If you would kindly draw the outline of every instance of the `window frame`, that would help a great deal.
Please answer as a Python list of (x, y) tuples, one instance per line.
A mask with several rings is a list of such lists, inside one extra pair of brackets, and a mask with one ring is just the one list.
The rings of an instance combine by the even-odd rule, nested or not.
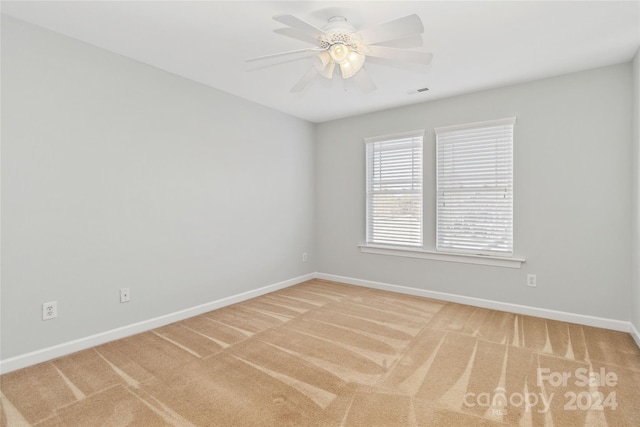
[[(515, 125), (516, 121), (515, 116), (501, 119), (434, 128), (436, 151), (436, 229), (435, 246), (438, 253), (462, 254), (511, 258), (514, 253), (514, 217), (513, 213), (514, 205), (514, 187), (513, 158)], [(446, 216), (441, 210), (446, 197), (450, 197), (456, 190), (452, 191), (445, 197), (441, 187), (441, 171), (442, 163), (441, 152), (443, 143), (439, 140), (444, 136), (466, 131), (479, 131), (483, 128), (510, 127), (510, 139), (508, 139), (508, 145), (502, 155), (508, 154), (508, 158), (495, 160), (495, 170), (502, 168), (508, 172), (496, 173), (492, 176), (495, 181), (506, 179), (504, 186), (506, 204), (510, 211), (500, 216), (508, 217), (507, 234), (501, 237), (505, 238), (507, 243), (507, 250), (495, 249), (496, 246), (487, 250), (475, 248), (464, 248), (462, 243), (457, 247), (451, 245), (441, 246), (443, 238), (441, 234), (444, 226), (441, 226), (441, 218)], [(493, 190), (503, 188), (497, 184), (480, 187), (472, 197), (477, 197), (483, 193), (489, 193)], [(491, 243), (477, 238), (478, 231), (474, 231), (469, 239), (469, 246), (476, 246)], [(473, 177), (457, 188), (460, 192), (465, 185), (471, 185)], [(495, 224), (500, 220), (494, 218), (489, 227), (497, 228)], [(469, 202), (477, 204), (477, 198)], [(456, 175), (451, 175), (446, 178), (450, 179)], [(462, 143), (459, 139), (453, 143)], [(460, 216), (464, 217), (464, 212), (460, 212)], [(494, 233), (493, 229), (486, 233)], [(459, 210), (464, 211), (464, 205)]]
[[(365, 236), (366, 246), (396, 247), (400, 248), (419, 249), (423, 248), (424, 244), (424, 145), (425, 129), (414, 131), (364, 138), (365, 146), (365, 208), (366, 212), (365, 227)], [(418, 191), (412, 190), (410, 194), (419, 194), (419, 216), (418, 225), (419, 229), (417, 242), (408, 244), (400, 239), (394, 242), (375, 238), (373, 234), (374, 227), (372, 214), (373, 198), (374, 192), (372, 188), (373, 184), (371, 173), (371, 169), (374, 165), (370, 164), (373, 147), (376, 144), (392, 143), (412, 139), (419, 139), (419, 141), (412, 141), (407, 144), (419, 144), (419, 173), (417, 181), (419, 187)], [(416, 182), (415, 177), (411, 177), (412, 187)], [(395, 194), (408, 194), (403, 189)], [(411, 168), (416, 167), (412, 158)], [(394, 194), (392, 190), (387, 194)], [(412, 175), (416, 174), (412, 171)]]

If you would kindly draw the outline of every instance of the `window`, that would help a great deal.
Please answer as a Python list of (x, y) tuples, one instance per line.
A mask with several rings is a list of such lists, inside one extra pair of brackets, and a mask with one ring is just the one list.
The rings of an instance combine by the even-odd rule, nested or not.
[(513, 132), (515, 117), (500, 120), (447, 127), (436, 128), (437, 186), (436, 202), (437, 206), (436, 247), (437, 251), (490, 255), (511, 256), (513, 252)]
[(381, 245), (392, 245), (422, 247), (422, 201), (423, 197), (422, 186), (423, 179), (422, 168), (422, 151), (424, 131), (396, 135), (365, 139), (366, 145), (366, 244)]

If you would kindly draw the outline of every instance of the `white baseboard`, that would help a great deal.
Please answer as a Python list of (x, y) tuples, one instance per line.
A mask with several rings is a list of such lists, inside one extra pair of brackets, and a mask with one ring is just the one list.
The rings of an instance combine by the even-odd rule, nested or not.
[(160, 327), (223, 307), (253, 298), (315, 278), (315, 273), (308, 274), (256, 289), (165, 315), (132, 324), (39, 350), (0, 361), (0, 373), (6, 373), (83, 350), (112, 341)]
[(640, 334), (634, 325), (630, 322), (545, 309), (478, 298), (421, 289), (341, 276), (322, 273), (311, 273), (256, 289), (158, 317), (39, 350), (0, 361), (0, 373), (6, 373), (50, 360), (112, 341), (157, 328), (220, 308), (253, 298), (315, 278), (412, 295), (503, 311), (615, 330), (630, 333), (640, 348)]
[[(602, 328), (632, 333), (632, 326), (630, 322), (592, 316), (571, 313), (497, 301), (421, 289), (390, 284), (329, 274), (316, 273), (315, 277), (317, 278), (371, 288), (390, 291), (468, 305), (526, 315)], [(640, 347), (639, 337), (636, 329), (634, 338)]]

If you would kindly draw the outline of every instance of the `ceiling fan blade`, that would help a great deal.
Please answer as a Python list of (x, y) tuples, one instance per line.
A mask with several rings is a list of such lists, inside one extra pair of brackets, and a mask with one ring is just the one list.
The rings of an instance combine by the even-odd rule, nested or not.
[(307, 73), (303, 75), (303, 76), (290, 90), (290, 92), (295, 93), (301, 92), (312, 80), (318, 76), (318, 73), (314, 67), (311, 67)]
[(284, 27), (286, 28), (281, 28), (274, 30), (274, 32), (282, 35), (302, 41), (310, 44), (317, 45), (318, 43), (317, 38), (312, 37), (305, 33), (301, 31), (294, 28), (288, 27)]
[(276, 21), (301, 31), (306, 34), (312, 37), (317, 41), (318, 37), (324, 34), (324, 31), (301, 19), (292, 15), (276, 15), (272, 17)]
[(403, 61), (426, 65), (430, 64), (434, 54), (416, 51), (410, 51), (388, 47), (372, 45), (368, 47), (368, 52), (365, 54), (368, 56), (387, 59), (395, 61)]
[(373, 27), (358, 32), (365, 44), (371, 44), (380, 43), (392, 40), (413, 36), (424, 32), (424, 27), (420, 18), (416, 13), (415, 14), (400, 18), (394, 20), (379, 24)]
[(304, 60), (308, 60), (308, 56), (302, 56), (298, 57), (290, 58), (277, 61), (266, 61), (260, 65), (256, 65), (245, 68), (247, 72), (251, 72), (260, 70), (272, 67), (281, 65), (295, 62)]
[(359, 72), (355, 74), (352, 78), (357, 87), (364, 93), (369, 93), (376, 89), (376, 86), (364, 68), (362, 68)]
[(244, 60), (247, 62), (251, 62), (263, 60), (268, 59), (276, 58), (289, 55), (305, 53), (307, 56), (317, 51), (324, 50), (320, 48), (304, 48), (300, 49), (289, 51), (266, 55), (251, 58)]
[(375, 43), (375, 45), (389, 47), (405, 49), (419, 48), (424, 45), (424, 41), (422, 35), (416, 35), (408, 37), (384, 42)]

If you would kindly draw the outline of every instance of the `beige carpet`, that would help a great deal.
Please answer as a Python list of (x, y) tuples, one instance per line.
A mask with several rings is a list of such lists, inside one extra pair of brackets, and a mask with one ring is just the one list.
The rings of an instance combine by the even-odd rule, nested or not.
[(58, 359), (1, 376), (1, 426), (350, 426), (611, 426), (640, 426), (640, 351), (629, 334), (318, 280), (314, 280), (145, 333), (100, 346)]

